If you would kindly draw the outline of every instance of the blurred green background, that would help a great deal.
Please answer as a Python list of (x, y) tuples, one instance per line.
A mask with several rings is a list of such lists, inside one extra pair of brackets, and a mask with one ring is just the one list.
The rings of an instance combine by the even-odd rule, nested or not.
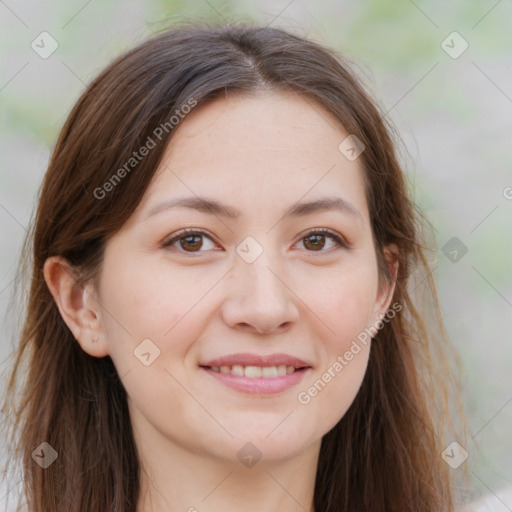
[[(112, 58), (173, 21), (199, 17), (210, 20), (251, 21), (288, 29), (336, 48), (354, 62), (354, 67), (397, 128), (406, 148), (403, 159), (417, 202), (434, 226), (439, 249), (434, 267), (448, 331), (465, 365), (466, 402), (473, 439), (468, 446), (472, 500), (487, 495), (493, 504), (489, 511), (512, 511), (512, 460), (511, 456), (512, 397), (512, 187), (512, 101), (512, 1), (460, 0), (450, 2), (410, 0), (314, 1), (237, 1), (211, 0), (167, 1), (56, 1), (20, 2), (0, 1), (0, 128), (1, 132), (0, 153), (0, 312), (6, 311), (21, 244), (53, 144), (68, 113), (84, 87)], [(41, 58), (30, 46), (46, 30), (59, 46), (48, 58)], [(6, 318), (0, 353), (2, 361), (13, 349), (12, 333), (19, 319)], [(455, 236), (467, 251), (458, 261), (451, 261), (447, 242)], [(467, 42), (467, 50), (457, 54)]]

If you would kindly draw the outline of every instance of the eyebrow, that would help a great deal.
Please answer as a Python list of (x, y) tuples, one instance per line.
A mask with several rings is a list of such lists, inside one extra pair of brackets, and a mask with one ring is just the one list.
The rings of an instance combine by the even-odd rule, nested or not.
[[(163, 211), (179, 207), (193, 209), (205, 213), (221, 217), (233, 219), (239, 218), (242, 212), (235, 208), (210, 198), (196, 196), (194, 197), (186, 197), (169, 200), (159, 203), (149, 211), (144, 220)], [(358, 218), (362, 218), (361, 214), (351, 203), (340, 197), (333, 196), (322, 198), (308, 202), (298, 203), (289, 208), (284, 214), (282, 218), (305, 216), (318, 211), (329, 211), (336, 210)]]

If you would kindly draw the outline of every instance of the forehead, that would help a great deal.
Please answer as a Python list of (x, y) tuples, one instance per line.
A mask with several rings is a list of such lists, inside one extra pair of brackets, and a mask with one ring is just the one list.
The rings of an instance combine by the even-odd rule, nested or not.
[(209, 151), (230, 158), (250, 152), (254, 157), (257, 152), (266, 159), (269, 152), (273, 152), (276, 159), (281, 155), (291, 156), (286, 152), (294, 151), (297, 160), (315, 153), (327, 151), (336, 158), (340, 155), (338, 148), (341, 139), (348, 135), (338, 121), (320, 105), (312, 100), (291, 92), (279, 91), (268, 91), (250, 95), (233, 94), (199, 107), (185, 117), (169, 144), (168, 153), (176, 159), (185, 151), (198, 142), (209, 145)]
[(349, 135), (336, 119), (320, 105), (297, 94), (273, 91), (254, 95), (234, 95), (197, 107), (181, 121), (171, 139), (161, 164), (141, 206), (147, 212), (156, 202), (184, 195), (221, 196), (232, 204), (237, 204), (242, 212), (251, 205), (289, 204), (304, 199), (313, 199), (337, 193), (364, 211), (366, 204), (362, 169), (358, 160), (350, 161), (338, 149), (341, 142)]

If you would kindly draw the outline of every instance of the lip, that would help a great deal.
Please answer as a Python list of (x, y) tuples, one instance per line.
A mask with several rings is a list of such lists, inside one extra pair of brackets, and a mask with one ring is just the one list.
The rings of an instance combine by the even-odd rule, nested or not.
[(263, 367), (284, 365), (289, 366), (293, 366), (296, 368), (306, 368), (311, 366), (308, 362), (287, 354), (277, 353), (279, 354), (262, 355), (246, 353), (238, 353), (210, 360), (204, 363), (200, 363), (200, 366), (231, 366), (235, 365), (250, 366), (259, 366)]
[(271, 378), (252, 378), (236, 376), (229, 373), (227, 374), (216, 372), (207, 367), (201, 366), (200, 369), (221, 383), (240, 392), (248, 394), (267, 395), (276, 394), (284, 391), (298, 384), (308, 374), (312, 371), (311, 367), (299, 369), (290, 374), (284, 376)]
[[(287, 354), (273, 354), (264, 356), (255, 354), (243, 353), (239, 353), (213, 359), (199, 365), (201, 370), (219, 382), (237, 391), (248, 394), (267, 395), (276, 394), (287, 390), (301, 382), (312, 370), (311, 365), (303, 360)], [(258, 378), (241, 377), (227, 373), (215, 372), (209, 367), (231, 366), (235, 365), (268, 367), (281, 365), (292, 366), (297, 369), (292, 373), (280, 377), (266, 378), (262, 377)]]

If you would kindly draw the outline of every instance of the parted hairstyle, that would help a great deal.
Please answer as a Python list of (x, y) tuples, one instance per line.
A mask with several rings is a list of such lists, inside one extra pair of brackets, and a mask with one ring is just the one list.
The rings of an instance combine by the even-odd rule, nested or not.
[[(454, 489), (450, 470), (440, 455), (447, 444), (444, 426), (456, 431), (451, 418), (450, 393), (462, 404), (453, 372), (459, 360), (445, 334), (429, 262), (425, 218), (412, 201), (407, 179), (399, 161), (397, 132), (352, 67), (352, 62), (334, 50), (285, 30), (244, 23), (215, 24), (191, 22), (165, 29), (113, 61), (89, 84), (70, 113), (57, 139), (39, 195), (38, 205), (26, 238), (17, 283), (25, 279), (23, 316), (7, 384), (3, 407), (12, 463), (22, 467), (23, 497), (30, 512), (133, 512), (139, 500), (139, 460), (129, 416), (125, 390), (110, 357), (96, 358), (84, 353), (63, 320), (43, 277), (45, 259), (58, 254), (72, 263), (79, 286), (98, 276), (106, 244), (134, 212), (155, 174), (173, 132), (169, 119), (193, 100), (196, 109), (213, 100), (235, 94), (254, 94), (264, 90), (293, 92), (331, 112), (345, 131), (355, 136), (366, 146), (359, 158), (363, 170), (372, 229), (381, 278), (390, 279), (382, 250), (388, 243), (397, 245), (399, 262), (393, 301), (403, 306), (400, 312), (383, 324), (372, 342), (367, 370), (358, 394), (345, 415), (322, 439), (314, 492), (315, 512), (451, 512), (454, 508)], [(122, 181), (112, 183), (112, 176), (156, 133), (161, 134), (154, 148), (132, 169), (125, 168)], [(30, 455), (44, 440), (55, 449), (59, 457), (45, 470)], [(110, 181), (109, 193), (102, 192)]]

